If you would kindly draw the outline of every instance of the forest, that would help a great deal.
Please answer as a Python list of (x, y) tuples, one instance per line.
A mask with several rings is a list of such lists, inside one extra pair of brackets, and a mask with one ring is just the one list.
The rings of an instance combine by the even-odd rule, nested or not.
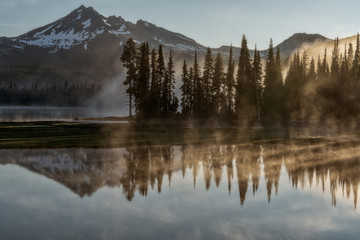
[(316, 60), (304, 51), (294, 53), (289, 62), (286, 77), (283, 77), (283, 70), (280, 48), (274, 48), (271, 38), (267, 55), (264, 60), (257, 49), (251, 57), (245, 36), (243, 34), (238, 64), (235, 65), (232, 46), (229, 52), (227, 65), (225, 68), (222, 55), (217, 52), (215, 59), (210, 47), (206, 51), (203, 67), (200, 67), (197, 51), (194, 52), (194, 60), (190, 65), (184, 60), (181, 73), (181, 96), (179, 100), (175, 93), (175, 68), (171, 51), (166, 65), (161, 44), (157, 49), (150, 49), (148, 43), (142, 43), (138, 46), (131, 37), (125, 45), (121, 57), (122, 65), (128, 70), (124, 83), (127, 87), (126, 92), (129, 98), (129, 115), (135, 112), (136, 117), (140, 119), (177, 117), (181, 118), (202, 119), (215, 119), (249, 125), (256, 123), (276, 125), (286, 125), (290, 123), (327, 123), (356, 121), (359, 113), (360, 79), (360, 61), (359, 38), (358, 33), (355, 49), (350, 42), (340, 53), (339, 40), (335, 39), (331, 55), (331, 62), (327, 61), (329, 52), (325, 48), (323, 55)]
[(8, 86), (0, 88), (0, 103), (6, 105), (14, 105), (27, 106), (31, 105), (50, 106), (71, 106), (69, 107), (77, 106), (81, 106), (83, 102), (89, 99), (94, 96), (99, 88), (95, 85), (88, 86), (87, 84), (73, 84), (70, 86), (66, 81), (64, 86), (60, 87), (55, 85), (50, 87), (39, 87), (35, 85), (30, 88), (23, 87), (19, 87), (15, 84), (9, 84)]
[(77, 75), (63, 69), (53, 67), (52, 65), (36, 64), (30, 65), (10, 65), (0, 66), (0, 105), (10, 106), (8, 105), (27, 106), (35, 105), (38, 106), (66, 106), (71, 107), (80, 106), (89, 99), (95, 96), (100, 88), (100, 83), (92, 80), (86, 76), (81, 72), (76, 74)]

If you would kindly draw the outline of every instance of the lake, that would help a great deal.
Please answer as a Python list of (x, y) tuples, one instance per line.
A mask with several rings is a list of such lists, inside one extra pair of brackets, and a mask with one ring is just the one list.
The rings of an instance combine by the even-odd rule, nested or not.
[(0, 239), (7, 239), (359, 239), (360, 212), (358, 208), (358, 186), (360, 182), (360, 143), (324, 141), (312, 144), (288, 142), (279, 143), (225, 145), (141, 146), (107, 149), (60, 149), (0, 150)]

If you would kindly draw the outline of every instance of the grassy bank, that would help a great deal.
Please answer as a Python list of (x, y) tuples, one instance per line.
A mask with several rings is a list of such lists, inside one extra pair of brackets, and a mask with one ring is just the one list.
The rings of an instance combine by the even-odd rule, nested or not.
[(133, 145), (152, 145), (156, 144), (167, 145), (206, 144), (231, 144), (271, 142), (302, 141), (310, 144), (316, 141), (324, 141), (327, 136), (316, 134), (303, 134), (301, 129), (278, 128), (274, 129), (252, 128), (189, 128), (181, 125), (167, 124), (139, 124), (117, 123), (93, 123), (59, 122), (25, 122), (23, 123), (0, 123), (0, 148), (75, 148), (79, 147), (90, 148), (102, 148), (123, 147)]

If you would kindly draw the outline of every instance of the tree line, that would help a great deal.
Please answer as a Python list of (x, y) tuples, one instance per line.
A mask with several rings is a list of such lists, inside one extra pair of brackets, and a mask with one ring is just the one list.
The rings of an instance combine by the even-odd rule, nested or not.
[[(136, 116), (140, 118), (168, 117), (174, 115), (190, 118), (215, 118), (225, 120), (234, 120), (239, 123), (251, 123), (260, 121), (264, 124), (285, 124), (296, 121), (308, 122), (314, 120), (321, 121), (332, 120), (355, 119), (358, 115), (359, 110), (360, 76), (360, 63), (359, 34), (357, 38), (355, 51), (351, 43), (345, 47), (345, 51), (340, 53), (339, 40), (335, 39), (330, 62), (328, 64), (326, 48), (323, 58), (319, 56), (316, 64), (314, 58), (310, 59), (306, 51), (294, 53), (290, 60), (289, 68), (286, 77), (282, 77), (282, 61), (279, 47), (274, 48), (271, 39), (266, 57), (263, 61), (256, 47), (252, 57), (247, 44), (247, 40), (244, 34), (241, 42), (240, 55), (236, 66), (231, 45), (226, 70), (221, 53), (217, 52), (215, 60), (211, 49), (207, 47), (203, 67), (200, 67), (197, 52), (195, 51), (193, 64), (189, 65), (184, 59), (181, 75), (181, 98), (179, 102), (174, 91), (175, 75), (173, 58), (171, 52), (166, 66), (162, 46), (150, 51), (148, 43), (141, 43), (138, 47), (132, 38), (128, 39), (121, 57), (122, 64), (127, 68), (127, 76), (124, 84), (128, 86), (126, 91), (129, 96), (129, 116), (134, 106)], [(181, 113), (177, 113), (179, 104), (181, 108)]]
[(328, 54), (327, 49), (324, 50), (323, 57), (318, 56), (317, 61), (312, 57), (311, 60), (306, 51), (295, 53), (291, 59), (289, 69), (283, 86), (286, 114), (284, 114), (286, 120), (292, 120), (300, 119), (311, 120), (316, 120), (321, 122), (325, 122), (329, 120), (338, 122), (341, 120), (355, 120), (359, 117), (360, 85), (360, 46), (359, 33), (357, 36), (355, 50), (351, 42), (345, 46), (343, 53), (340, 50), (338, 37), (334, 42), (331, 57), (331, 62), (328, 61)]
[(56, 85), (39, 87), (36, 83), (28, 87), (24, 86), (20, 86), (16, 84), (11, 82), (7, 85), (0, 86), (0, 105), (21, 105), (23, 106), (34, 105), (44, 106), (42, 105), (51, 106), (67, 106), (71, 107), (76, 106), (81, 106), (83, 102), (89, 99), (95, 95), (100, 87), (99, 85), (83, 83), (77, 83), (69, 84), (67, 80), (65, 80), (63, 86)]
[(134, 103), (136, 116), (144, 118), (164, 116), (168, 116), (177, 112), (179, 103), (174, 91), (175, 87), (175, 71), (173, 58), (171, 52), (167, 64), (165, 64), (164, 56), (161, 44), (156, 52), (155, 48), (150, 51), (148, 43), (141, 43), (139, 47), (137, 47), (133, 39), (130, 38), (125, 45), (121, 56), (121, 60), (127, 69), (127, 76), (124, 84), (128, 86), (126, 92), (129, 96), (129, 115), (132, 116), (132, 108)]

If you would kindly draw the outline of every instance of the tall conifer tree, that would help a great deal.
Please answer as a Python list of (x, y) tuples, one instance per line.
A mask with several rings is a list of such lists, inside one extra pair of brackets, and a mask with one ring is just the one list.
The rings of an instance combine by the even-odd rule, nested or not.
[(151, 54), (151, 75), (150, 94), (149, 104), (150, 106), (149, 111), (151, 111), (154, 115), (158, 115), (159, 113), (159, 102), (160, 98), (159, 96), (160, 90), (160, 86), (158, 73), (157, 58), (157, 54), (155, 49), (152, 49)]
[(245, 118), (249, 118), (249, 107), (248, 109), (249, 103), (249, 91), (251, 86), (252, 72), (252, 66), (251, 66), (249, 50), (247, 45), (247, 41), (245, 35), (243, 35), (242, 39), (239, 59), (237, 75), (235, 89), (236, 87), (235, 96), (235, 111), (238, 117), (243, 119)]
[(191, 95), (192, 97), (191, 88), (191, 81), (188, 70), (187, 65), (185, 60), (184, 59), (182, 70), (182, 76), (181, 74), (182, 79), (182, 83), (183, 83), (180, 89), (182, 92), (181, 97), (182, 95), (181, 100), (182, 114), (186, 116), (188, 116), (191, 112)]
[(212, 94), (212, 81), (214, 74), (214, 66), (213, 61), (211, 48), (209, 47), (208, 46), (207, 51), (205, 58), (203, 74), (203, 86), (205, 101), (205, 110), (206, 114), (210, 113), (212, 108), (211, 104)]
[(340, 62), (339, 45), (339, 40), (337, 37), (334, 42), (334, 46), (332, 54), (331, 71), (331, 77), (333, 81), (334, 81), (338, 80), (340, 71)]
[(157, 79), (158, 77), (157, 83), (158, 87), (156, 90), (156, 95), (159, 103), (158, 104), (158, 108), (157, 112), (162, 114), (163, 108), (162, 109), (163, 104), (162, 93), (164, 81), (165, 81), (166, 73), (165, 63), (164, 58), (162, 47), (162, 45), (159, 45), (157, 60)]
[(226, 87), (226, 95), (227, 109), (227, 113), (230, 117), (231, 116), (233, 112), (234, 92), (235, 81), (234, 77), (235, 63), (233, 59), (233, 49), (232, 45), (230, 46), (229, 55), (228, 66), (226, 75), (226, 79), (225, 83)]
[[(264, 95), (262, 111), (262, 118), (265, 124), (281, 124), (283, 119), (282, 94), (282, 83), (280, 83), (279, 70), (279, 65), (281, 68), (279, 57), (275, 57), (272, 40), (271, 38), (268, 53), (266, 61), (265, 75), (264, 84), (265, 84)], [(279, 54), (276, 55), (280, 56), (280, 52), (278, 49)]]
[(218, 53), (215, 62), (214, 74), (213, 78), (212, 91), (213, 98), (212, 100), (215, 112), (218, 115), (220, 112), (221, 90), (221, 86), (224, 81), (225, 74), (224, 73), (224, 69), (222, 57), (219, 51)]
[(356, 46), (353, 61), (352, 68), (352, 72), (354, 77), (358, 82), (360, 79), (360, 38), (359, 33), (357, 33)]
[(149, 49), (148, 43), (141, 43), (137, 60), (138, 70), (137, 81), (135, 93), (136, 98), (135, 99), (135, 103), (137, 107), (137, 114), (141, 117), (149, 117), (148, 114), (148, 107), (147, 103), (148, 103), (150, 74)]
[(195, 51), (194, 63), (193, 67), (194, 75), (193, 79), (194, 81), (194, 114), (199, 117), (199, 116), (203, 116), (206, 108), (205, 107), (205, 103), (203, 85), (201, 79), (200, 73), (200, 69), (197, 58), (197, 52)]
[(259, 120), (261, 116), (260, 112), (260, 109), (263, 92), (262, 73), (262, 66), (260, 52), (258, 51), (256, 46), (255, 45), (254, 56), (253, 65), (254, 81), (256, 92), (256, 103), (257, 117)]
[(123, 85), (127, 85), (126, 93), (129, 95), (129, 115), (131, 118), (132, 114), (132, 108), (133, 98), (135, 91), (134, 87), (136, 83), (136, 60), (137, 52), (136, 45), (135, 41), (131, 38), (129, 38), (124, 46), (123, 52), (120, 59), (122, 62), (124, 67), (128, 69), (126, 78)]

